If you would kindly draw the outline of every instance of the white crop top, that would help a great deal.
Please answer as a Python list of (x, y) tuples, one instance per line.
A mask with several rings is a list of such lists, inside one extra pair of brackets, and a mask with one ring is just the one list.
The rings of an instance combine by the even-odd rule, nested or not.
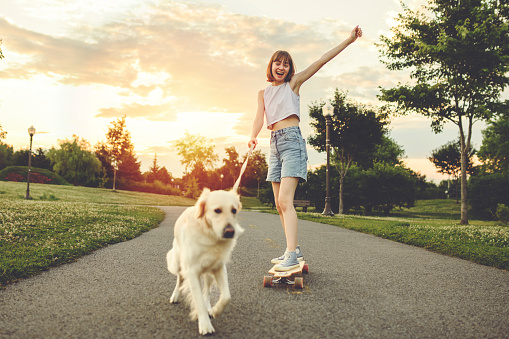
[(290, 88), (289, 82), (285, 82), (284, 84), (277, 86), (273, 86), (271, 85), (266, 88), (264, 92), (264, 101), (267, 129), (272, 130), (274, 124), (292, 115), (296, 115), (300, 119), (300, 97)]

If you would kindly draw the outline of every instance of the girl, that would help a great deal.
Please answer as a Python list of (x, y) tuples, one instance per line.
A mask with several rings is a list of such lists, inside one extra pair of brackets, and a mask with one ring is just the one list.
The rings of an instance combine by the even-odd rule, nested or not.
[(321, 68), (362, 35), (362, 29), (356, 26), (347, 39), (337, 46), (329, 51), (303, 71), (295, 74), (295, 68), (290, 54), (285, 51), (276, 51), (270, 59), (267, 69), (267, 78), (271, 85), (258, 93), (258, 108), (253, 124), (251, 137), (248, 143), (249, 147), (258, 145), (257, 137), (263, 125), (264, 115), (267, 121), (267, 127), (271, 131), (269, 166), (267, 181), (271, 181), (276, 205), (286, 237), (287, 245), (285, 253), (280, 257), (272, 259), (271, 263), (276, 263), (275, 270), (280, 271), (286, 271), (298, 266), (303, 257), (297, 242), (297, 225), (298, 221), (295, 209), (293, 205), (294, 195), (299, 181), (305, 182), (307, 178), (307, 154), (305, 141), (302, 137), (299, 126), (300, 118), (300, 101), (299, 92), (301, 85), (315, 74)]

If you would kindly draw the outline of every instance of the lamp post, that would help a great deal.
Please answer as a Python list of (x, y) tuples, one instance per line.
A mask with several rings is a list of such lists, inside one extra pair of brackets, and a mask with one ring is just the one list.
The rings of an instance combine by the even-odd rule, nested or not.
[(326, 105), (322, 107), (322, 113), (326, 120), (326, 151), (327, 155), (326, 174), (326, 191), (325, 206), (324, 211), (321, 213), (326, 216), (335, 216), (331, 208), (330, 185), (330, 173), (329, 169), (330, 165), (330, 132), (331, 118), (333, 114), (334, 109), (330, 104), (326, 104)]
[(32, 140), (36, 130), (33, 126), (33, 125), (28, 128), (28, 133), (30, 136), (30, 146), (28, 164), (27, 184), (27, 187), (25, 199), (29, 200), (33, 198), (30, 197), (29, 187), (31, 170), (32, 147)]

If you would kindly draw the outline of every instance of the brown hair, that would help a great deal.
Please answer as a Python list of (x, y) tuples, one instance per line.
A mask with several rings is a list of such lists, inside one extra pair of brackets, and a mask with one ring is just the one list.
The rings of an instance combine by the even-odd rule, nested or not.
[(290, 67), (289, 71), (285, 79), (284, 80), (285, 82), (289, 82), (295, 73), (295, 69), (293, 61), (290, 54), (286, 51), (277, 50), (272, 56), (268, 64), (266, 73), (267, 75), (267, 81), (270, 82), (276, 81), (272, 73), (272, 66), (273, 62), (277, 61), (284, 62), (288, 62), (288, 63)]

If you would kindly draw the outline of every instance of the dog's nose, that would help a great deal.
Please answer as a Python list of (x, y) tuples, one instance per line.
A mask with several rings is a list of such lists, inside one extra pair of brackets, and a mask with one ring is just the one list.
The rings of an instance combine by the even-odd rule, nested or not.
[(229, 224), (224, 228), (223, 233), (223, 238), (233, 238), (234, 234), (235, 234), (235, 230), (232, 225)]

